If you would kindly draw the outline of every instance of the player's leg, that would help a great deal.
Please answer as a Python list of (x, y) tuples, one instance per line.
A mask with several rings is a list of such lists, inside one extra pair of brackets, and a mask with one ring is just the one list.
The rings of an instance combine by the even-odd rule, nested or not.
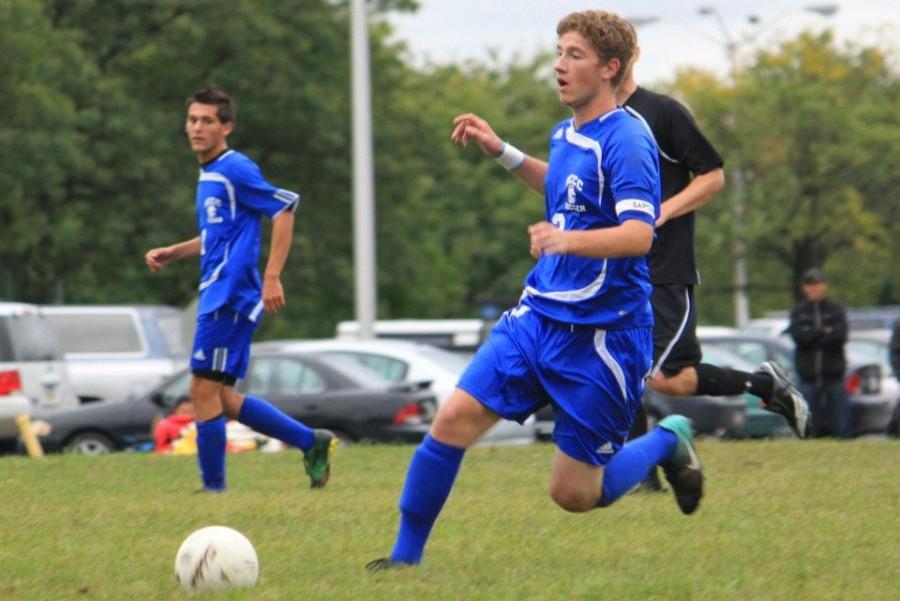
[(226, 418), (223, 412), (222, 393), (222, 381), (225, 375), (217, 366), (215, 348), (221, 345), (220, 340), (222, 333), (221, 324), (216, 313), (198, 315), (197, 324), (190, 365), (193, 375), (190, 387), (190, 397), (194, 407), (197, 433), (198, 462), (204, 491), (222, 491), (226, 488), (225, 465), (226, 431)]
[(701, 363), (702, 353), (696, 334), (696, 318), (692, 286), (672, 285), (654, 286), (652, 301), (656, 323), (654, 330), (654, 366), (650, 381), (651, 387), (658, 392), (672, 396), (703, 395), (716, 396), (739, 395), (747, 392), (762, 399), (766, 409), (784, 416), (799, 438), (805, 435), (809, 411), (803, 396), (791, 383), (782, 368), (773, 362), (766, 361), (753, 373)]
[(533, 401), (546, 402), (517, 345), (512, 340), (511, 321), (518, 323), (519, 319), (506, 314), (476, 354), (450, 398), (442, 404), (427, 436), (412, 457), (399, 503), (401, 518), (398, 534), (391, 556), (368, 563), (367, 568), (374, 571), (419, 563), (432, 528), (452, 488), (466, 449), (473, 444), (500, 419), (500, 413), (511, 419), (524, 419), (534, 410)]
[(421, 561), (428, 538), (435, 522), (451, 491), (466, 449), (473, 444), (491, 427), (498, 421), (499, 416), (462, 389), (456, 388), (449, 399), (441, 406), (430, 431), (412, 457), (398, 505), (401, 513), (399, 529), (390, 557), (371, 562), (367, 567), (372, 570), (378, 570), (399, 565), (414, 565)]
[[(687, 421), (681, 416), (670, 416), (645, 435), (623, 445), (642, 395), (645, 375), (651, 366), (652, 333), (648, 327), (620, 331), (580, 330), (576, 328), (555, 338), (548, 336), (541, 364), (542, 382), (556, 401), (557, 409), (553, 436), (558, 448), (551, 474), (551, 497), (564, 509), (577, 512), (610, 505), (643, 480), (650, 469), (661, 464), (668, 475), (674, 464), (683, 465), (679, 453), (682, 435), (672, 424)], [(680, 506), (685, 487), (683, 478), (671, 479)], [(702, 493), (702, 474), (699, 486), (693, 490), (697, 503)]]
[(226, 414), (256, 431), (300, 449), (304, 452), (304, 467), (310, 478), (312, 488), (324, 487), (330, 476), (330, 459), (337, 447), (338, 439), (327, 430), (314, 430), (283, 412), (269, 402), (259, 397), (237, 393), (233, 387), (236, 380), (245, 377), (249, 362), (250, 347), (253, 334), (258, 324), (237, 313), (231, 313), (227, 316), (233, 323), (228, 346), (219, 352), (224, 354), (221, 360), (224, 371), (230, 376), (223, 389), (222, 396)]
[(226, 420), (221, 399), (222, 384), (218, 377), (222, 374), (195, 370), (190, 387), (191, 401), (194, 407), (197, 433), (198, 462), (204, 491), (222, 491), (226, 488), (225, 469)]

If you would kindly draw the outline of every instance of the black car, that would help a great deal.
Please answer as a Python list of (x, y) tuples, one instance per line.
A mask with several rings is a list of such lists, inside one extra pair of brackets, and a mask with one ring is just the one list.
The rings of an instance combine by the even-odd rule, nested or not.
[[(879, 364), (864, 357), (855, 355), (848, 345), (847, 352), (848, 365), (844, 379), (844, 385), (849, 399), (853, 435), (876, 434), (885, 434), (893, 416), (897, 401), (890, 392), (882, 388), (882, 372)], [(794, 382), (798, 382), (794, 366), (794, 342), (786, 336), (771, 336), (737, 333), (722, 335), (699, 335), (704, 352), (714, 348), (725, 348), (746, 359), (752, 364), (757, 365), (764, 361), (776, 361), (786, 369)], [(825, 423), (831, 422), (825, 415)]]
[[(344, 358), (303, 354), (254, 352), (246, 378), (237, 382), (236, 390), (264, 398), (283, 411), (311, 427), (331, 429), (343, 442), (364, 440), (390, 442), (418, 442), (424, 437), (437, 406), (434, 395), (417, 384), (394, 384)], [(166, 415), (180, 399), (188, 395), (191, 373), (186, 369), (137, 399), (115, 403), (101, 401), (66, 410), (40, 412), (33, 416), (34, 427), (46, 452), (68, 451), (93, 454), (128, 449), (143, 449), (152, 444), (152, 425), (159, 416)]]
[[(715, 397), (702, 395), (670, 396), (657, 392), (646, 384), (642, 399), (643, 407), (652, 423), (669, 415), (680, 414), (690, 419), (695, 432), (702, 435), (735, 437), (745, 435), (744, 430), (747, 414), (747, 401), (740, 395)], [(553, 408), (548, 405), (536, 413), (538, 437), (545, 440), (552, 436), (554, 415)], [(714, 351), (704, 355), (704, 360), (717, 365), (732, 364), (741, 360), (726, 351)]]

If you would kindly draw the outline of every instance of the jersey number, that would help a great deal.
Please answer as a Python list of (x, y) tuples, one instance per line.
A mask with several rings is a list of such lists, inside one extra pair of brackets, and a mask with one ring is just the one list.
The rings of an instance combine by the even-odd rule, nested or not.
[(565, 230), (565, 215), (561, 213), (555, 213), (552, 218), (551, 221), (554, 226), (561, 230)]

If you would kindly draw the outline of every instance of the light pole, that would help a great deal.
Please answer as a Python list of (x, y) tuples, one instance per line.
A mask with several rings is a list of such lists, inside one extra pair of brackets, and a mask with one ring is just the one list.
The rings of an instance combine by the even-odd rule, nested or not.
[[(733, 243), (734, 261), (734, 311), (735, 325), (739, 328), (746, 326), (750, 319), (749, 299), (747, 294), (748, 276), (746, 258), (746, 246), (744, 238), (745, 214), (744, 192), (745, 184), (744, 174), (740, 164), (735, 164), (731, 170), (731, 184), (735, 231)], [(731, 33), (720, 11), (714, 6), (702, 6), (697, 11), (702, 16), (711, 16), (716, 20), (723, 37), (719, 42), (724, 47), (729, 67), (729, 77), (733, 82), (739, 68), (738, 43)], [(837, 5), (831, 4), (806, 5), (802, 10), (828, 17), (836, 13), (838, 9)], [(748, 15), (748, 21), (758, 27), (761, 20), (757, 15)], [(769, 21), (770, 25), (792, 11), (787, 11)], [(757, 35), (762, 32), (758, 28)]]
[(354, 250), (355, 300), (356, 319), (359, 325), (359, 337), (363, 339), (373, 338), (377, 303), (374, 210), (374, 183), (372, 141), (370, 72), (368, 24), (365, 0), (353, 0), (351, 10), (352, 107), (353, 144)]

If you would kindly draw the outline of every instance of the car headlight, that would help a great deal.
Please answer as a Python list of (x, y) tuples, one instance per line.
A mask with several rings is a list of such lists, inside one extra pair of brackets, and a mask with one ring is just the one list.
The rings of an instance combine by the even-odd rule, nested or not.
[(52, 431), (52, 426), (47, 422), (43, 420), (36, 420), (31, 423), (31, 427), (34, 434), (39, 437), (44, 437), (49, 435)]

